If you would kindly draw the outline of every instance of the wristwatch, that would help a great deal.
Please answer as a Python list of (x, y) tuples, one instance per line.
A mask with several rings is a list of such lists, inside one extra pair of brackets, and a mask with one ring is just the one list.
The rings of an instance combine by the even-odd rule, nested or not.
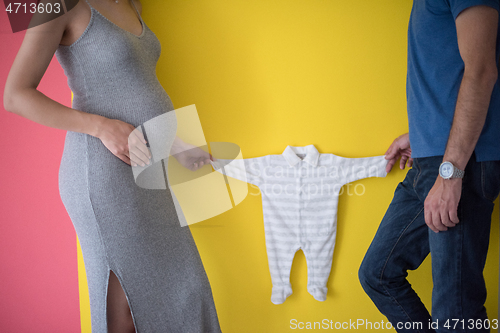
[(445, 161), (440, 165), (439, 170), (439, 174), (443, 179), (462, 178), (463, 178), (464, 174), (464, 171), (459, 169), (452, 164), (451, 162)]

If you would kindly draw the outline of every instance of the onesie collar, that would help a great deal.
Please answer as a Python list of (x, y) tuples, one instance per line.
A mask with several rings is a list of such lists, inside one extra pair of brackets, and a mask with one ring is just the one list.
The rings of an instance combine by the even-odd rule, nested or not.
[[(315, 167), (317, 166), (319, 157), (319, 153), (313, 144), (303, 147), (287, 146), (282, 154), (282, 155), (291, 167), (295, 165), (301, 161), (303, 161)], [(302, 159), (296, 154), (305, 154), (305, 157)]]

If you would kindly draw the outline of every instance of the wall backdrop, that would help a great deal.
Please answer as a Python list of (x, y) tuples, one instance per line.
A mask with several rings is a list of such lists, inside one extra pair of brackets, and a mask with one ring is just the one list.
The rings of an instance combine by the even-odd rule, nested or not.
[[(59, 333), (80, 332), (80, 322), (76, 237), (74, 229), (59, 196), (58, 183), (58, 171), (63, 149), (65, 132), (40, 125), (3, 110), (3, 95), (6, 79), (11, 66), (24, 37), (24, 32), (12, 33), (2, 0), (0, 8), (0, 92), (2, 99), (0, 106), (0, 262), (0, 332), (19, 333), (39, 332), (44, 333)], [(64, 105), (71, 106), (71, 93), (66, 83), (66, 78), (57, 60), (54, 58), (39, 86), (39, 90)]]
[[(407, 131), (405, 91), (406, 67), (406, 32), (412, 2), (396, 0), (273, 0), (168, 0), (143, 0), (143, 20), (162, 42), (162, 52), (157, 69), (158, 78), (178, 109), (195, 103), (208, 142), (229, 141), (239, 145), (245, 158), (282, 153), (287, 145), (304, 146), (313, 143), (321, 153), (332, 153), (346, 157), (382, 156), (395, 137)], [(350, 195), (346, 186), (339, 202), (337, 239), (327, 301), (318, 303), (307, 291), (307, 265), (301, 250), (296, 254), (292, 267), (291, 280), (293, 293), (281, 306), (270, 303), (271, 283), (265, 246), (261, 198), (253, 189), (245, 200), (235, 208), (209, 220), (190, 226), (211, 283), (222, 330), (230, 333), (294, 331), (290, 322), (313, 322), (325, 319), (340, 322), (363, 320), (375, 323), (385, 320), (362, 290), (357, 277), (358, 267), (392, 198), (395, 187), (404, 177), (405, 171), (394, 170), (387, 177), (360, 180), (364, 193)], [(57, 188), (57, 175), (65, 133), (38, 125), (2, 110), (0, 125), (0, 144), (2, 155), (0, 186), (2, 190), (0, 236), (0, 332), (46, 332), (75, 332), (81, 323), (81, 332), (90, 332), (88, 300), (84, 271), (73, 228), (61, 202)], [(493, 217), (490, 251), (485, 272), (489, 295), (486, 306), (491, 319), (497, 317), (498, 277), (498, 201)], [(3, 11), (1, 18), (1, 89), (23, 35), (10, 33)], [(69, 106), (70, 93), (59, 65), (53, 62), (39, 89)], [(418, 271), (410, 272), (409, 279), (426, 304), (430, 307), (432, 286), (429, 257)]]

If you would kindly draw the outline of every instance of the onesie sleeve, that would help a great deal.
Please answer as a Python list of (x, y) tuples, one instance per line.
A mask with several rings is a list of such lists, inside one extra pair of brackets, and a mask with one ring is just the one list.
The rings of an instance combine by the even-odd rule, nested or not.
[(236, 159), (232, 160), (226, 159), (217, 159), (217, 161), (212, 161), (211, 163), (215, 170), (225, 175), (257, 186), (261, 183), (262, 179), (263, 162), (264, 162), (262, 158), (252, 158), (248, 159)]
[(388, 162), (389, 161), (385, 159), (385, 155), (380, 156), (361, 158), (342, 158), (340, 174), (344, 183), (345, 184), (362, 179), (372, 177), (384, 177), (387, 175), (386, 168)]

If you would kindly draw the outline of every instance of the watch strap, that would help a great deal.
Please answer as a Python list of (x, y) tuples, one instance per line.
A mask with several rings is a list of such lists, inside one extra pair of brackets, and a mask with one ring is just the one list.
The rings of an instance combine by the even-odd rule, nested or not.
[(452, 178), (463, 178), (465, 173), (464, 170), (461, 170), (454, 166), (453, 165), (454, 169), (451, 179)]

